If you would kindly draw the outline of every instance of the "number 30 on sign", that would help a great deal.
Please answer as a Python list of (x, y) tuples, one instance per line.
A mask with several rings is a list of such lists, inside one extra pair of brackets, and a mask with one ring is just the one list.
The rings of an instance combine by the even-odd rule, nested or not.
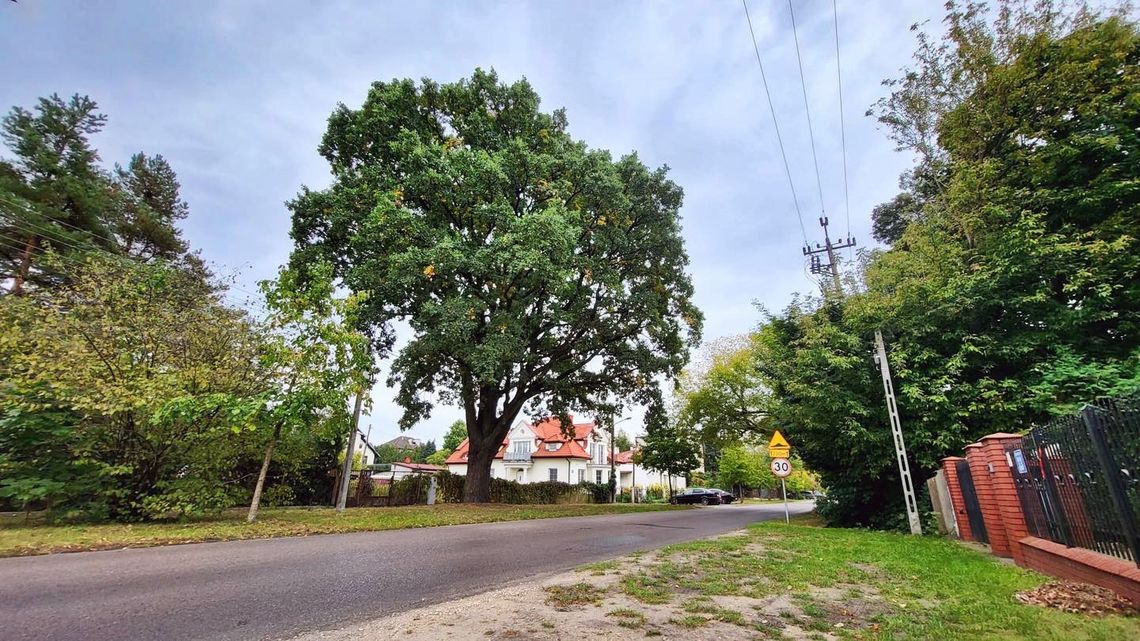
[(790, 475), (792, 470), (789, 460), (785, 458), (776, 458), (771, 461), (770, 468), (774, 475), (779, 478), (784, 478)]

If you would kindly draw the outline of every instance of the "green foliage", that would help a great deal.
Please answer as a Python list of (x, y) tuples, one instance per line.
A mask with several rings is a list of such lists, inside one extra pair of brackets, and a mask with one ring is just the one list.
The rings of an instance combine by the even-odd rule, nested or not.
[(978, 3), (948, 4), (947, 36), (940, 41), (920, 33), (915, 68), (888, 84), (892, 92), (874, 110), (900, 147), (917, 152), (920, 163), (903, 177), (904, 195), (885, 206), (893, 212), (876, 221), (891, 249), (867, 255), (847, 296), (795, 301), (785, 312), (768, 316), (754, 338), (752, 362), (762, 386), (771, 392), (771, 415), (812, 470), (818, 471), (829, 495), (819, 508), (830, 523), (891, 527), (900, 522), (901, 496), (878, 371), (869, 354), (875, 329), (883, 330), (916, 483), (936, 469), (939, 460), (987, 433), (1020, 431), (1092, 398), (1137, 387), (1140, 350), (1140, 210), (1140, 144), (1140, 38), (1133, 23), (1111, 15), (1001, 2), (994, 23)]
[(462, 420), (455, 420), (450, 426), (442, 441), (442, 449), (454, 452), (467, 437), (467, 432), (466, 423)]
[[(490, 485), (492, 503), (522, 504), (548, 504), (585, 502), (587, 491), (583, 487), (597, 484), (580, 484), (576, 485), (555, 481), (545, 481), (536, 483), (522, 484), (512, 480), (494, 478)], [(437, 501), (441, 503), (450, 503), (463, 501), (466, 477), (445, 471), (435, 473), (438, 484)], [(593, 501), (599, 503), (608, 502), (608, 490), (603, 490), (603, 499)], [(606, 488), (605, 484), (598, 487)]]
[(442, 466), (446, 463), (446, 459), (452, 454), (452, 451), (445, 448), (437, 451), (429, 455), (425, 458), (425, 462), (429, 464)]
[(596, 503), (605, 503), (609, 502), (611, 493), (609, 484), (591, 482), (587, 481), (579, 484), (590, 496), (592, 501)]
[(397, 401), (405, 411), (399, 424), (406, 429), (431, 413), (433, 396), (464, 407), (470, 443), (469, 500), (488, 501), (489, 465), (498, 444), (524, 408), (535, 415), (562, 415), (568, 411), (612, 413), (620, 399), (662, 409), (657, 380), (677, 375), (699, 337), (702, 317), (694, 306), (678, 215), (682, 193), (663, 168), (651, 171), (634, 154), (617, 160), (570, 137), (564, 112), (539, 112), (539, 98), (525, 81), (503, 85), (495, 74), (477, 70), (471, 78), (447, 85), (407, 80), (374, 83), (361, 109), (341, 106), (332, 114), (320, 150), (333, 172), (332, 186), (320, 191), (305, 189), (291, 202), (294, 268), (327, 261), (348, 290), (369, 293), (360, 317), (382, 351), (392, 346), (392, 322), (408, 320), (413, 335), (392, 363), (389, 383), (398, 387)]
[(0, 406), (25, 414), (63, 410), (83, 420), (69, 421), (53, 429), (65, 430), (73, 462), (93, 460), (114, 482), (101, 496), (112, 516), (127, 517), (164, 514), (170, 510), (152, 499), (167, 492), (180, 493), (192, 501), (195, 491), (179, 491), (175, 479), (195, 478), (220, 484), (243, 435), (253, 429), (267, 390), (258, 372), (260, 338), (245, 315), (220, 306), (192, 274), (161, 264), (140, 264), (92, 254), (82, 263), (60, 263), (55, 272), (67, 276), (65, 285), (38, 289), (25, 296), (0, 297)]
[(402, 461), (405, 456), (404, 452), (395, 448), (392, 444), (386, 443), (376, 447), (375, 458), (375, 463), (390, 463)]
[(651, 427), (643, 440), (642, 446), (635, 455), (635, 462), (648, 469), (668, 474), (670, 477), (686, 475), (700, 466), (699, 454), (700, 448), (691, 431), (675, 423), (660, 423)]
[(626, 432), (619, 430), (614, 438), (614, 444), (617, 451), (622, 452), (633, 450), (633, 443), (632, 441)]
[(85, 508), (89, 500), (103, 488), (110, 469), (85, 455), (82, 442), (74, 438), (82, 417), (62, 409), (48, 407), (38, 410), (24, 410), (11, 406), (0, 414), (0, 503), (8, 503), (19, 509), (45, 507), (53, 513), (62, 508)]
[(262, 283), (268, 315), (261, 328), (260, 376), (268, 386), (262, 397), (264, 403), (255, 423), (266, 442), (265, 456), (254, 487), (249, 516), (251, 521), (256, 517), (262, 489), (276, 448), (283, 434), (321, 429), (329, 425), (348, 425), (350, 420), (347, 410), (348, 398), (367, 386), (373, 364), (366, 337), (354, 328), (359, 297), (336, 298), (327, 267), (310, 266), (305, 287), (299, 287), (295, 273), (283, 269), (276, 280)]
[(4, 119), (0, 136), (15, 158), (0, 161), (0, 240), (0, 272), (15, 275), (10, 291), (17, 292), (26, 288), (58, 284), (63, 276), (57, 262), (43, 262), (43, 252), (49, 247), (62, 256), (77, 258), (92, 250), (108, 251), (140, 261), (164, 260), (194, 274), (204, 284), (210, 275), (201, 260), (190, 251), (175, 223), (187, 216), (188, 208), (180, 196), (176, 173), (162, 157), (136, 153), (125, 168), (116, 165), (113, 173), (99, 167), (99, 155), (89, 138), (101, 131), (107, 119), (89, 97), (76, 95), (67, 100), (55, 95), (39, 100), (33, 111), (15, 106)]
[(416, 449), (414, 457), (414, 461), (420, 463), (425, 463), (429, 457), (435, 454), (437, 448), (434, 440), (429, 440)]
[(702, 441), (714, 446), (739, 442), (744, 435), (770, 432), (775, 428), (768, 423), (770, 397), (755, 366), (755, 349), (752, 337), (744, 336), (714, 342), (704, 350), (701, 362), (685, 372), (681, 379), (678, 419), (686, 427), (700, 427)]
[(766, 468), (765, 457), (760, 453), (741, 446), (733, 446), (725, 449), (720, 460), (719, 469), (716, 478), (720, 487), (730, 489), (740, 486), (745, 487), (770, 487), (767, 476), (772, 476), (770, 470)]

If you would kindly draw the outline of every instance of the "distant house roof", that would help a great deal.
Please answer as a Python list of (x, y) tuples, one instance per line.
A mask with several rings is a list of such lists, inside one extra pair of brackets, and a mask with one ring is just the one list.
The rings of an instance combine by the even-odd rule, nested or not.
[[(573, 415), (567, 415), (567, 420), (572, 424), (573, 432), (571, 436), (563, 435), (561, 421), (556, 417), (549, 417), (533, 424), (525, 423), (535, 433), (537, 443), (531, 454), (532, 458), (574, 458), (591, 459), (583, 444), (592, 436), (596, 426), (594, 422), (573, 423)], [(467, 464), (469, 441), (465, 439), (445, 462), (449, 464)], [(509, 444), (509, 434), (494, 457), (501, 460)], [(558, 444), (557, 448), (551, 449), (546, 446), (550, 444)]]
[(628, 450), (615, 454), (614, 459), (615, 463), (620, 464), (632, 463), (633, 456), (636, 452), (636, 450)]
[(387, 445), (391, 446), (397, 450), (410, 450), (418, 448), (422, 444), (420, 440), (412, 437), (402, 435), (382, 444), (381, 446)]

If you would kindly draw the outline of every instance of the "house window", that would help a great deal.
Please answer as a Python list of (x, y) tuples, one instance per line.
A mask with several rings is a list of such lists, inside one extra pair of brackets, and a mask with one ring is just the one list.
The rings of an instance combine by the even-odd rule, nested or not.
[(513, 442), (513, 447), (512, 451), (518, 453), (531, 453), (531, 442), (528, 440), (518, 440)]
[(549, 481), (558, 481), (558, 470), (555, 468), (551, 468), (549, 471)]
[(558, 442), (551, 443), (546, 443), (546, 451), (558, 451), (561, 447), (562, 443)]
[(598, 443), (593, 445), (594, 453), (593, 460), (595, 464), (600, 464), (604, 463), (604, 444)]
[(581, 483), (585, 482), (585, 470), (583, 469), (579, 469), (578, 472), (578, 482)]
[(602, 477), (603, 471), (599, 469), (600, 470), (596, 470), (596, 483), (601, 484), (603, 481)]

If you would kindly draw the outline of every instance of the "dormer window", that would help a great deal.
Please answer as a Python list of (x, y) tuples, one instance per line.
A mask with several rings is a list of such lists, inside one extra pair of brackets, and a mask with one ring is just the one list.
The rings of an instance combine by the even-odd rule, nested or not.
[(546, 444), (546, 450), (552, 452), (560, 450), (563, 443), (559, 442), (552, 442)]
[(512, 442), (512, 451), (516, 453), (530, 453), (532, 450), (532, 444), (530, 440), (517, 440)]

